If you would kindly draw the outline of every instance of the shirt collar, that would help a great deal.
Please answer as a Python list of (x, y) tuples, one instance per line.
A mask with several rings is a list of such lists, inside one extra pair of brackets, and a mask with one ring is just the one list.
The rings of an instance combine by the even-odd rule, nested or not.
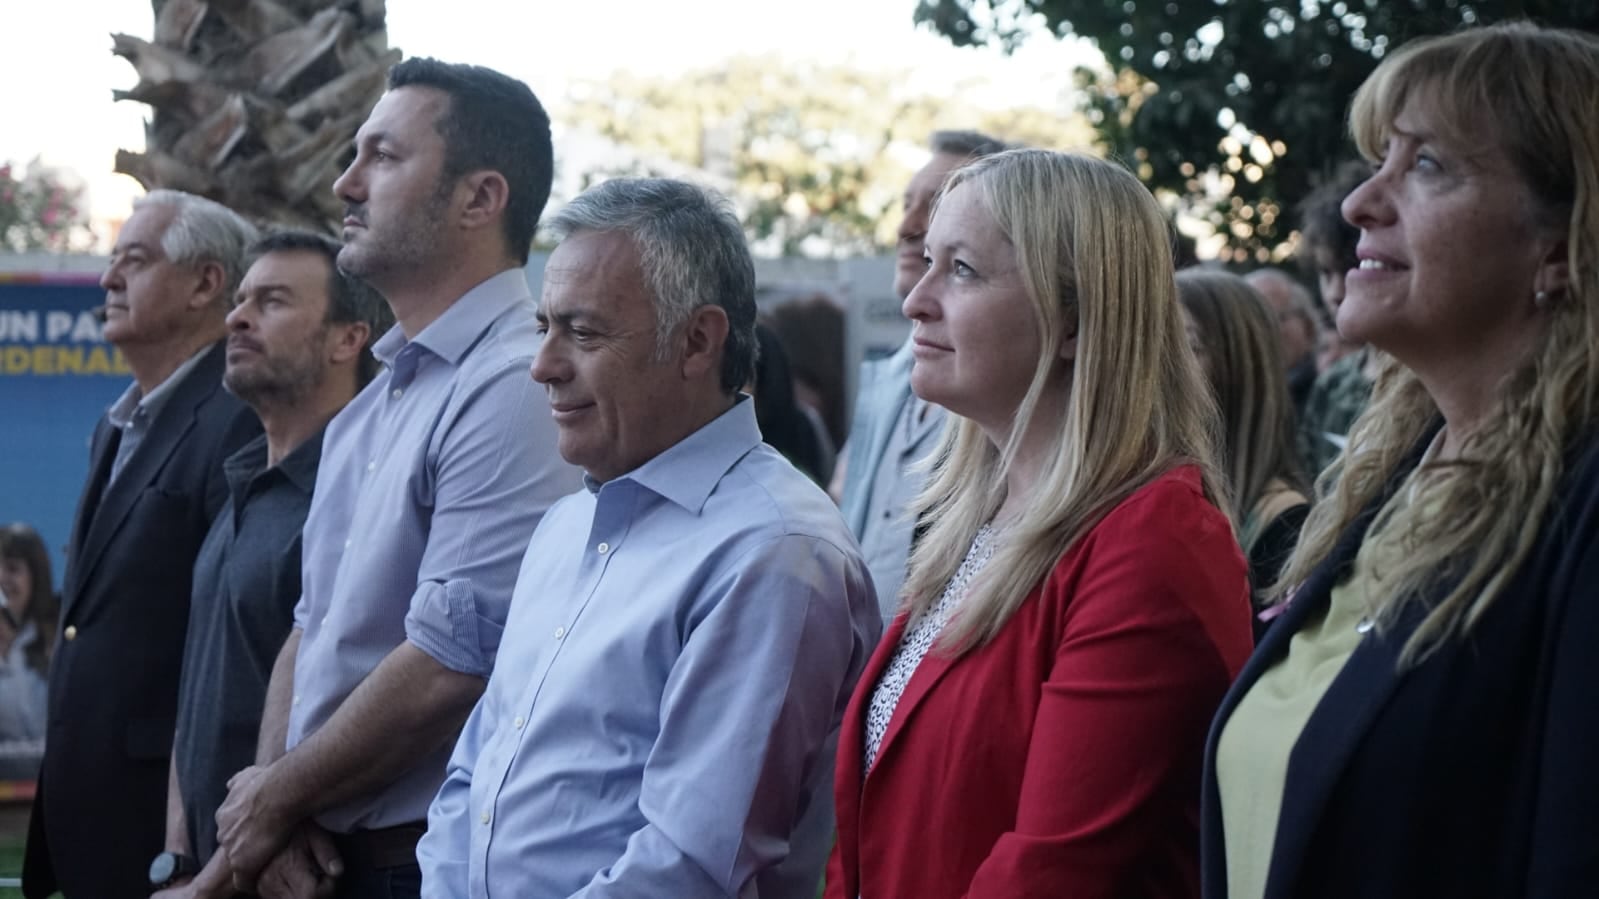
[[(323, 437), (326, 425), (304, 441), (279, 462), (274, 468), (296, 487), (306, 493), (312, 492), (320, 459)], [(224, 473), (230, 485), (235, 491), (268, 469), (269, 446), (267, 437), (264, 433), (257, 436), (230, 456), (224, 462)]]
[(169, 400), (185, 376), (198, 366), (201, 359), (215, 345), (207, 345), (182, 363), (148, 394), (143, 394), (136, 379), (108, 411), (108, 420), (120, 429), (125, 429), (134, 422), (136, 416), (148, 421), (153, 420)]
[(277, 466), (294, 485), (308, 494), (313, 491), (319, 466), (326, 426), (324, 425), (281, 460)]
[[(752, 402), (747, 395), (740, 394), (733, 406), (724, 413), (630, 473), (619, 477), (617, 481), (631, 481), (697, 515), (721, 479), (737, 462), (762, 441)], [(603, 486), (585, 474), (584, 481), (591, 492), (598, 492)]]
[(392, 328), (372, 345), (372, 353), (378, 360), (391, 367), (401, 350), (410, 343), (416, 343), (453, 365), (457, 365), (461, 359), (489, 327), (508, 310), (518, 305), (532, 303), (531, 294), (523, 268), (512, 268), (499, 273), (480, 283), (458, 299), (436, 319), (409, 341), (400, 327)]

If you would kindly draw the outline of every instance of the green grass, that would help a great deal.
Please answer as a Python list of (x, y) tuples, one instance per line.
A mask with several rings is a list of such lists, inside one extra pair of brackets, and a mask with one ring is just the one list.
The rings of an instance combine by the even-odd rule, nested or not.
[[(25, 838), (23, 833), (0, 840), (0, 877), (13, 878), (20, 877), (22, 867)], [(12, 888), (0, 888), (0, 899), (21, 899), (22, 894), (20, 890)]]

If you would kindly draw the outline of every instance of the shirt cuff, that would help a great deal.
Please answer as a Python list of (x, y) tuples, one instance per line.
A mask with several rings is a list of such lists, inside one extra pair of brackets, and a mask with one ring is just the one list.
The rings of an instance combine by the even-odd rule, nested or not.
[(466, 578), (442, 582), (426, 582), (420, 585), (412, 600), (405, 622), (406, 638), (440, 664), (455, 672), (487, 678), (491, 672), (503, 630), (503, 604), (481, 603), (472, 582)]

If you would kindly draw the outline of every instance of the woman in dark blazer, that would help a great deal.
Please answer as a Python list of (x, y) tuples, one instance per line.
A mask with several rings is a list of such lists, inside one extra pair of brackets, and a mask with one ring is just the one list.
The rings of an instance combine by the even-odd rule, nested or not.
[(1197, 800), (1204, 727), (1251, 645), (1246, 568), (1225, 513), (1212, 436), (1213, 409), (1178, 310), (1165, 217), (1147, 190), (1119, 166), (1089, 157), (1023, 149), (986, 157), (956, 172), (944, 188), (926, 238), (928, 270), (904, 303), (913, 328), (912, 390), (951, 412), (930, 484), (917, 506), (922, 535), (912, 554), (901, 611), (868, 665), (843, 720), (835, 784), (839, 834), (826, 889), (829, 899), (986, 899), (1198, 896)]
[(1283, 580), (1294, 585), (1287, 607), (1226, 699), (1211, 731), (1204, 782), (1204, 891), (1210, 899), (1591, 897), (1599, 894), (1599, 515), (1599, 51), (1594, 37), (1518, 24), (1419, 41), (1389, 56), (1356, 95), (1350, 115), (1355, 141), (1374, 165), (1373, 176), (1346, 199), (1343, 212), (1363, 233), (1337, 324), (1345, 337), (1369, 342), (1393, 356), (1332, 475), (1333, 491), (1313, 512)]

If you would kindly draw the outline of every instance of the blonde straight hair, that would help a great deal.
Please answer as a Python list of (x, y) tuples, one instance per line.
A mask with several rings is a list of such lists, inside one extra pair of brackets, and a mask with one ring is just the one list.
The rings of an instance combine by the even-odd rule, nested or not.
[(1250, 517), (1274, 478), (1294, 490), (1306, 490), (1294, 447), (1293, 410), (1275, 315), (1262, 297), (1243, 278), (1225, 271), (1188, 269), (1176, 274), (1178, 299), (1194, 321), (1209, 361), (1207, 375), (1218, 405), (1223, 434), (1223, 460), (1235, 504), (1236, 526), (1242, 534), (1242, 522)]
[(995, 447), (975, 422), (951, 415), (936, 451), (929, 485), (914, 506), (923, 536), (912, 552), (902, 599), (913, 619), (927, 612), (961, 564), (978, 530), (995, 515), (1006, 497), (1005, 476), (1023, 434), (1037, 415), (1046, 384), (1060, 363), (1061, 342), (1076, 323), (1077, 351), (1058, 446), (1018, 518), (998, 537), (993, 554), (938, 640), (938, 649), (957, 656), (991, 641), (1068, 548), (1127, 496), (1177, 465), (1198, 465), (1206, 496), (1226, 513), (1227, 495), (1216, 469), (1215, 410), (1186, 337), (1175, 295), (1170, 227), (1150, 192), (1122, 167), (1089, 156), (1028, 149), (984, 157), (954, 172), (941, 194), (962, 186), (975, 192), (1016, 254), (1042, 343), (1029, 389), (1016, 412), (1006, 447)]
[[(1416, 665), (1446, 641), (1468, 634), (1527, 561), (1563, 475), (1568, 454), (1599, 422), (1599, 273), (1594, 255), (1599, 246), (1599, 42), (1586, 34), (1513, 23), (1409, 43), (1383, 62), (1354, 96), (1350, 128), (1363, 155), (1374, 160), (1382, 154), (1395, 119), (1410, 101), (1429, 104), (1446, 141), (1469, 149), (1496, 140), (1521, 176), (1542, 221), (1533, 223), (1566, 235), (1570, 285), (1550, 302), (1548, 328), (1540, 346), (1502, 382), (1492, 418), (1468, 437), (1459, 461), (1428, 467), (1424, 503), (1389, 504), (1376, 516), (1364, 546), (1393, 541), (1403, 550), (1380, 572), (1385, 586), (1370, 612), (1380, 629), (1391, 628), (1402, 610), (1445, 588), (1403, 650), (1402, 666)], [(1329, 555), (1342, 533), (1374, 501), (1441, 415), (1417, 376), (1390, 360), (1377, 379), (1369, 407), (1353, 426), (1346, 449), (1317, 485), (1330, 493), (1314, 510), (1276, 589), (1280, 595), (1302, 581)], [(1524, 296), (1504, 297), (1506, 303), (1532, 303), (1532, 284)]]

